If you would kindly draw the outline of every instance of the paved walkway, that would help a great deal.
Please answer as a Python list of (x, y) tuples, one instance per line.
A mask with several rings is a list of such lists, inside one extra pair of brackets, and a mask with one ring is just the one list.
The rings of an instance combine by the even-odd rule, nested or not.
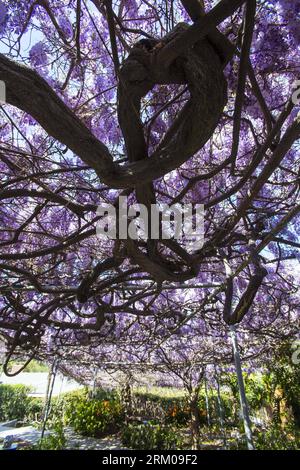
[(4, 431), (5, 427), (1, 427), (0, 437), (0, 441), (3, 440), (9, 436), (12, 436), (17, 440), (25, 441), (31, 444), (33, 444), (37, 443), (40, 437), (41, 432), (35, 428), (31, 426), (24, 426), (26, 427), (15, 428), (11, 428), (7, 427)]
[[(77, 434), (70, 428), (65, 428), (65, 434), (67, 441), (66, 449), (89, 450), (116, 450), (125, 449), (122, 445), (121, 441), (118, 436), (110, 436), (100, 439), (81, 436)], [(41, 431), (32, 426), (20, 427), (18, 428), (9, 426), (4, 423), (0, 424), (0, 442), (9, 436), (14, 436), (13, 442), (25, 442), (29, 444), (35, 444), (40, 440)], [(46, 435), (50, 433), (47, 430)], [(13, 424), (12, 422), (6, 424)]]
[(67, 449), (92, 450), (123, 450), (127, 449), (123, 446), (119, 437), (115, 435), (104, 437), (106, 438), (96, 439), (96, 438), (80, 436), (71, 429), (65, 429), (65, 433), (67, 440)]

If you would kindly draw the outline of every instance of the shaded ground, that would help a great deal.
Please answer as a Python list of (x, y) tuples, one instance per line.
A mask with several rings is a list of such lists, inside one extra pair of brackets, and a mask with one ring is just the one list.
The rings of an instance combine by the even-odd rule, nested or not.
[(0, 441), (1, 441), (10, 437), (14, 437), (14, 442), (20, 439), (21, 440), (29, 443), (34, 444), (39, 440), (41, 432), (32, 426), (27, 426), (16, 428), (5, 426), (0, 426)]
[(121, 441), (117, 435), (108, 436), (104, 438), (98, 439), (90, 437), (86, 437), (80, 436), (74, 432), (71, 428), (65, 429), (65, 433), (67, 440), (67, 449), (93, 450), (122, 450), (127, 449), (122, 445)]
[[(122, 445), (121, 440), (116, 436), (110, 436), (100, 439), (81, 436), (77, 434), (70, 428), (64, 429), (67, 442), (66, 449), (89, 450), (114, 450), (126, 449)], [(41, 435), (41, 431), (31, 426), (19, 427), (15, 427), (15, 422), (8, 423), (0, 423), (0, 442), (2, 442), (6, 439), (12, 437), (12, 442), (20, 442), (33, 445), (39, 441)], [(50, 434), (47, 431), (45, 435)]]
[[(127, 449), (123, 445), (118, 435), (111, 435), (100, 439), (91, 437), (87, 437), (79, 435), (71, 427), (66, 427), (64, 431), (67, 443), (65, 448), (69, 450), (123, 450)], [(8, 438), (14, 443), (34, 445), (39, 441), (41, 435), (41, 431), (32, 426), (17, 427), (17, 421), (14, 420), (6, 423), (0, 423), (0, 450), (4, 439)], [(220, 450), (225, 448), (223, 436), (216, 434), (208, 434), (201, 437), (200, 449), (207, 450)], [(227, 433), (226, 440), (226, 447), (236, 448), (235, 446), (241, 437), (238, 433)], [(189, 438), (189, 430), (182, 431), (186, 438)], [(46, 431), (45, 436), (49, 435), (50, 431)]]

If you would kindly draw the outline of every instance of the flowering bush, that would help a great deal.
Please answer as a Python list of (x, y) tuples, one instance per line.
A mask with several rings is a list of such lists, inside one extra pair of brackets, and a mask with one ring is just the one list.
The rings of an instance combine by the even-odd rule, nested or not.
[(188, 407), (183, 404), (185, 403), (180, 403), (179, 405), (175, 404), (168, 407), (166, 411), (165, 420), (166, 423), (181, 425), (187, 424), (190, 418), (190, 411)]
[(66, 416), (68, 424), (74, 427), (75, 431), (87, 436), (98, 437), (117, 431), (122, 423), (124, 418), (123, 408), (118, 400), (98, 400), (94, 399), (90, 400), (86, 399), (78, 399), (73, 401), (71, 400), (66, 409)]
[(185, 425), (190, 420), (190, 414), (186, 399), (183, 394), (177, 395), (168, 390), (161, 389), (155, 390), (148, 392), (135, 391), (133, 399), (134, 409), (134, 414), (137, 416), (149, 419), (153, 419), (155, 418), (167, 424)]

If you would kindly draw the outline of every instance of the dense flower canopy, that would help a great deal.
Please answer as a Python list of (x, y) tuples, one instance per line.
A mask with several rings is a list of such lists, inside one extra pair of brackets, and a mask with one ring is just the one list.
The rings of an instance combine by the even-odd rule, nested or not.
[[(24, 350), (33, 353), (53, 354), (57, 347), (89, 347), (100, 358), (99, 346), (113, 348), (122, 343), (131, 358), (139, 342), (144, 354), (148, 346), (160, 348), (162, 336), (172, 350), (171, 338), (197, 331), (197, 337), (207, 336), (206, 323), (222, 336), (227, 334), (224, 325), (242, 323), (247, 331), (263, 332), (272, 325), (273, 333), (294, 334), (299, 323), (299, 141), (300, 133), (299, 102), (292, 97), (300, 77), (300, 6), (297, 0), (253, 1), (147, 0), (0, 0), (0, 79), (6, 84), (7, 102), (0, 107), (1, 234), (0, 249), (0, 329), (10, 351)], [(186, 240), (100, 240), (96, 233), (97, 207), (104, 203), (116, 204), (120, 195), (127, 195), (129, 204), (203, 204), (205, 209), (205, 240), (202, 248), (191, 250)]]

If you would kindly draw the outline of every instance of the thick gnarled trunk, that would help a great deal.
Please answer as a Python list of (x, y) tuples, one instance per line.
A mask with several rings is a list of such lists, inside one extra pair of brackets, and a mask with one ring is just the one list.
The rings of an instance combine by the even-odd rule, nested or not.
[(190, 408), (190, 414), (191, 418), (190, 425), (192, 444), (192, 450), (198, 450), (200, 447), (200, 414), (198, 404), (198, 392), (197, 394), (193, 394), (190, 398), (189, 404)]

